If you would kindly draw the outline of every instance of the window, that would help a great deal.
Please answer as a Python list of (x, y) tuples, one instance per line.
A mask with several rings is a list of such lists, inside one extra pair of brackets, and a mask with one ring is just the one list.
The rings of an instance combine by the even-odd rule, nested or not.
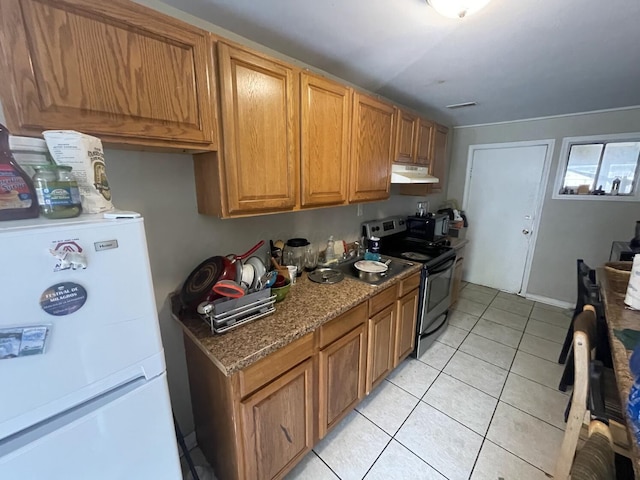
[(640, 133), (632, 134), (565, 138), (563, 142), (555, 188), (553, 198), (561, 198), (630, 201), (640, 201), (639, 188), (638, 184), (640, 156)]

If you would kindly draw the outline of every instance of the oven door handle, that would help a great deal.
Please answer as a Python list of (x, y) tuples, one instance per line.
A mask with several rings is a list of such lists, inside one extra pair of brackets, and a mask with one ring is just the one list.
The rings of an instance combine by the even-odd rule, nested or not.
[(433, 270), (434, 271), (428, 270), (428, 274), (433, 275), (438, 274), (444, 272), (454, 265), (456, 261), (456, 257), (454, 257), (443, 266), (439, 266), (437, 269)]
[(419, 338), (422, 339), (432, 335), (435, 333), (447, 324), (448, 316), (450, 311), (446, 311), (444, 315), (442, 315), (443, 320), (442, 321), (438, 326), (428, 331), (424, 332), (419, 335)]

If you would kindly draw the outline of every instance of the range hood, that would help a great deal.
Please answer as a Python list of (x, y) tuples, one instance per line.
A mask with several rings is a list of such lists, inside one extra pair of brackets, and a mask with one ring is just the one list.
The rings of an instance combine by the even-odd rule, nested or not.
[(391, 183), (400, 184), (418, 184), (439, 183), (439, 179), (433, 176), (429, 175), (428, 167), (411, 165), (392, 164), (392, 168)]

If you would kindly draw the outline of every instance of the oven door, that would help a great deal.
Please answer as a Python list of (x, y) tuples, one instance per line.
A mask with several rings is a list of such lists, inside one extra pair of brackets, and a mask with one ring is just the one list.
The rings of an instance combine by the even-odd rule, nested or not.
[(453, 271), (457, 257), (452, 257), (440, 265), (434, 267), (430, 270), (423, 269), (420, 296), (420, 306), (418, 315), (416, 349), (416, 356), (419, 357), (429, 345), (445, 327), (447, 322), (447, 313), (450, 305), (453, 282)]

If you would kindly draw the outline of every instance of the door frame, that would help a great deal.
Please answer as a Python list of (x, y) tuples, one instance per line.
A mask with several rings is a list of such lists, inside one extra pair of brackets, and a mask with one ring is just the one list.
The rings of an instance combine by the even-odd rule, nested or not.
[(547, 147), (541, 179), (534, 204), (534, 217), (532, 227), (532, 232), (526, 259), (521, 288), (518, 294), (526, 297), (533, 258), (537, 239), (539, 226), (541, 217), (549, 179), (550, 169), (553, 157), (555, 144), (555, 139), (542, 139), (540, 140), (524, 141), (470, 145), (468, 151), (462, 207), (463, 210), (466, 210), (469, 195), (473, 156), (477, 150), (538, 146), (543, 145)]

